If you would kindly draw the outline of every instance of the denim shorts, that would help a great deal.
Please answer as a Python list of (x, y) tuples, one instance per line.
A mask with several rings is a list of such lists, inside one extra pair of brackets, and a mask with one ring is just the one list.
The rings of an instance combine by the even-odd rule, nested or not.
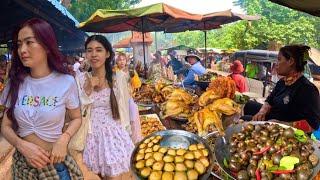
[(59, 176), (60, 180), (71, 180), (71, 178), (69, 174), (68, 170), (65, 164), (63, 163), (56, 163), (54, 166)]

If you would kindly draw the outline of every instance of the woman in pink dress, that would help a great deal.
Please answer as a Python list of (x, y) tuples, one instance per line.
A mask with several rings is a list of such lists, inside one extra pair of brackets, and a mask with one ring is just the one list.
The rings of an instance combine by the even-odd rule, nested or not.
[(79, 75), (80, 89), (84, 92), (80, 92), (80, 96), (87, 96), (91, 103), (90, 114), (90, 123), (83, 155), (83, 159), (87, 167), (104, 179), (130, 179), (130, 157), (134, 147), (133, 141), (130, 136), (132, 131), (130, 119), (129, 104), (130, 95), (126, 78), (123, 72), (121, 71), (114, 73), (112, 70), (111, 62), (115, 56), (111, 45), (105, 37), (100, 35), (93, 35), (87, 39), (85, 44), (86, 56), (91, 66), (92, 70), (88, 73), (84, 73)]

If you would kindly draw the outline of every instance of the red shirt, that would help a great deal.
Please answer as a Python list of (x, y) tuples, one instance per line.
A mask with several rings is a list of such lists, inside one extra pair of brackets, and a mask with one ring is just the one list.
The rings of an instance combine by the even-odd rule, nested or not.
[(246, 92), (249, 90), (247, 81), (244, 76), (243, 76), (240, 74), (231, 74), (231, 77), (235, 82), (237, 90), (241, 93)]

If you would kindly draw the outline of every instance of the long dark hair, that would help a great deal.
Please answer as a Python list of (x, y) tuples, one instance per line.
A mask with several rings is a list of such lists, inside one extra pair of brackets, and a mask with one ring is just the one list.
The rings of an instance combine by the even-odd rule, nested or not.
[(63, 56), (58, 49), (57, 41), (53, 29), (50, 24), (43, 20), (38, 18), (33, 18), (28, 20), (21, 25), (16, 31), (13, 38), (12, 66), (9, 72), (9, 92), (6, 100), (10, 100), (10, 106), (7, 112), (7, 116), (12, 122), (14, 131), (18, 129), (18, 124), (14, 114), (14, 110), (18, 95), (20, 84), (23, 83), (24, 79), (30, 72), (30, 68), (23, 65), (18, 54), (18, 47), (17, 42), (18, 38), (18, 34), (22, 28), (26, 27), (30, 27), (34, 34), (36, 39), (47, 51), (47, 57), (48, 65), (50, 69), (64, 74), (69, 74), (66, 66), (66, 62)]
[(307, 60), (309, 56), (309, 52), (310, 48), (309, 46), (301, 45), (289, 45), (282, 47), (279, 52), (288, 60), (292, 57), (295, 62), (295, 68), (297, 72), (303, 72), (307, 63)]
[(113, 84), (113, 77), (112, 62), (114, 59), (115, 54), (112, 48), (112, 46), (110, 42), (104, 36), (100, 35), (92, 35), (86, 40), (85, 45), (85, 49), (87, 49), (87, 46), (90, 42), (95, 41), (100, 42), (98, 43), (102, 44), (106, 51), (110, 52), (110, 56), (106, 59), (105, 64), (106, 75), (105, 76), (108, 82), (108, 84), (111, 90), (110, 93), (110, 101), (112, 112), (112, 114), (113, 118), (117, 120), (121, 118), (120, 117), (118, 105), (115, 94), (114, 95)]

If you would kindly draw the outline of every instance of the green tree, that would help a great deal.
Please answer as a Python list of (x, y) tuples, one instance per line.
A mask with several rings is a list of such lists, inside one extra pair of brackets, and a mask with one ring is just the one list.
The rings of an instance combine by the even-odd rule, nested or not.
[[(320, 48), (320, 18), (316, 17), (278, 5), (267, 0), (236, 0), (235, 3), (244, 9), (248, 14), (255, 15), (260, 15), (261, 19), (257, 21), (251, 22), (242, 21), (225, 25), (220, 29), (208, 31), (207, 40), (207, 47), (227, 48), (246, 49), (259, 48), (266, 49), (270, 41), (278, 42), (285, 44), (295, 44), (300, 43), (315, 47)], [(185, 44), (186, 45), (194, 47), (203, 47), (204, 41), (200, 32), (187, 32), (186, 35), (180, 33), (175, 36), (175, 40)]]
[(122, 9), (126, 9), (135, 4), (139, 3), (142, 0), (78, 0), (76, 1), (72, 1), (72, 3), (70, 7), (69, 6), (69, 11), (74, 15), (76, 19), (80, 22), (84, 21), (90, 17), (97, 9), (106, 9), (115, 10)]

